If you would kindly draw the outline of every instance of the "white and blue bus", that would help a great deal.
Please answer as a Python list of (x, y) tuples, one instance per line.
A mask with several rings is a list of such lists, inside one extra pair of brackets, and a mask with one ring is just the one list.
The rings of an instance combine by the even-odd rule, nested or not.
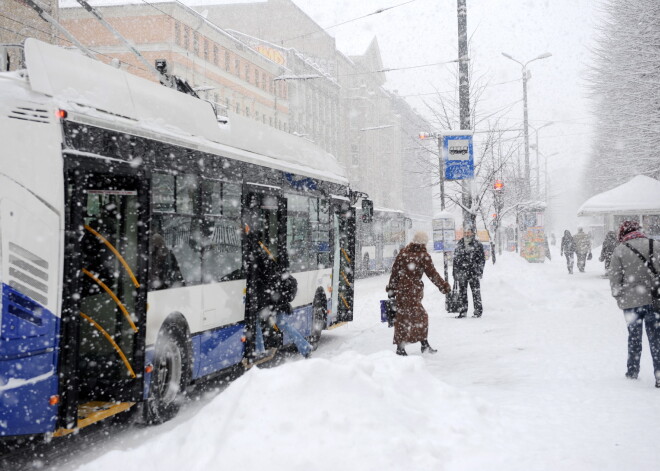
[[(126, 410), (143, 410), (147, 421), (161, 422), (175, 415), (187, 388), (203, 378), (246, 368), (245, 353), (253, 325), (246, 314), (245, 245), (244, 226), (258, 222), (266, 235), (264, 242), (273, 256), (286, 252), (299, 289), (293, 303), (293, 325), (314, 342), (323, 330), (352, 320), (355, 235), (354, 196), (336, 159), (305, 140), (236, 115), (220, 120), (209, 103), (130, 74), (72, 51), (29, 39), (24, 44), (25, 69), (0, 74), (0, 280), (2, 288), (0, 319), (0, 438), (40, 434), (60, 436)], [(282, 347), (292, 341), (284, 336)]]

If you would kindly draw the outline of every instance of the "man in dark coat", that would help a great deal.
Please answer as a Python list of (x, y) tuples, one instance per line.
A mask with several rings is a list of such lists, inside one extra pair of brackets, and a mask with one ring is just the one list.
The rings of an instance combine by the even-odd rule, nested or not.
[(565, 230), (564, 234), (561, 241), (560, 256), (563, 255), (566, 257), (568, 271), (571, 275), (573, 272), (575, 250), (575, 244), (572, 236), (569, 230)]
[(471, 229), (467, 229), (463, 238), (458, 242), (454, 253), (453, 266), (453, 276), (458, 281), (460, 297), (462, 305), (458, 318), (466, 317), (468, 308), (467, 290), (469, 285), (472, 291), (474, 310), (474, 317), (482, 317), (483, 309), (480, 290), (480, 280), (482, 277), (485, 264), (485, 256), (482, 244), (474, 237), (474, 233)]
[[(245, 266), (247, 287), (246, 292), (246, 327), (248, 340), (245, 355), (248, 361), (252, 361), (265, 353), (265, 347), (280, 348), (282, 340), (278, 333), (280, 331), (286, 333), (303, 356), (307, 357), (311, 354), (312, 346), (289, 322), (288, 317), (292, 312), (291, 302), (295, 294), (295, 279), (291, 280), (293, 275), (288, 272), (288, 265), (285, 253), (281, 256), (279, 261), (275, 259), (261, 239), (258, 234), (248, 232), (246, 236), (246, 249)], [(268, 334), (264, 340), (264, 331)]]
[(421, 342), (422, 353), (437, 353), (428, 343), (428, 315), (422, 304), (424, 286), (422, 280), (424, 273), (434, 283), (443, 294), (447, 294), (451, 291), (451, 287), (438, 273), (434, 267), (431, 257), (425, 248), (429, 238), (425, 232), (419, 232), (414, 235), (413, 241), (399, 252), (393, 265), (389, 282), (386, 288), (390, 297), (395, 299), (396, 313), (393, 343), (397, 345), (396, 354), (406, 356), (405, 345), (409, 343)]
[(618, 239), (620, 243), (612, 252), (609, 274), (612, 295), (616, 300), (619, 308), (623, 310), (628, 332), (628, 354), (626, 378), (637, 379), (639, 373), (642, 348), (642, 329), (645, 324), (654, 370), (655, 386), (660, 389), (660, 309), (654, 307), (653, 289), (657, 289), (657, 280), (647, 264), (651, 262), (656, 272), (660, 273), (660, 244), (647, 238), (641, 231), (640, 225), (635, 221), (624, 221), (619, 231)]
[(579, 227), (577, 234), (573, 238), (574, 243), (575, 247), (575, 252), (577, 260), (577, 265), (580, 272), (585, 272), (586, 261), (591, 259), (591, 241), (589, 235), (584, 232), (583, 228)]

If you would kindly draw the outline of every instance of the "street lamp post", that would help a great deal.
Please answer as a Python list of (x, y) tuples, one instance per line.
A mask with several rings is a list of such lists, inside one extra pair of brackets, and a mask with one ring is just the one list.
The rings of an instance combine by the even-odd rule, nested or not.
[(530, 198), (530, 176), (529, 153), (528, 115), (527, 92), (527, 84), (528, 76), (526, 66), (536, 60), (544, 59), (553, 55), (551, 53), (547, 52), (536, 57), (524, 63), (517, 60), (507, 53), (502, 52), (503, 56), (521, 65), (522, 70), (523, 90), (524, 122), (524, 133), (525, 155), (525, 197)]
[[(529, 126), (535, 131), (536, 143), (535, 142), (536, 162), (536, 195), (539, 200), (541, 198), (540, 181), (540, 171), (539, 148), (539, 137), (538, 135), (540, 130), (544, 128), (552, 125), (554, 123), (551, 121), (546, 123), (539, 127), (536, 127), (530, 124)], [(546, 161), (546, 168), (547, 166), (547, 159)]]

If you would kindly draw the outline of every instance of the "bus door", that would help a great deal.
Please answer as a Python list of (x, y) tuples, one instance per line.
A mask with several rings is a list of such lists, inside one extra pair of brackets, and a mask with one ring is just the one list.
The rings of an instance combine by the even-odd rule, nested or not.
[(125, 410), (143, 396), (143, 384), (148, 244), (148, 182), (129, 170), (124, 175), (116, 165), (112, 174), (83, 170), (81, 166), (68, 172), (66, 194), (68, 204), (65, 253), (65, 286), (63, 300), (63, 325), (60, 392), (61, 400), (60, 418), (61, 434), (67, 433), (70, 429), (86, 425), (92, 417), (98, 419)]
[[(243, 222), (245, 234), (257, 234), (262, 246), (274, 259), (287, 265), (286, 238), (286, 212), (287, 208), (286, 201), (282, 196), (280, 188), (249, 184), (245, 185), (243, 196)], [(256, 313), (250, 299), (246, 295), (246, 309), (245, 314), (247, 337), (251, 339), (256, 323)], [(244, 245), (243, 256), (249, 258), (251, 248)]]
[(333, 199), (333, 203), (334, 249), (333, 278), (332, 311), (331, 324), (352, 321), (353, 317), (354, 285), (355, 259), (355, 239), (356, 225), (355, 208), (351, 206), (348, 200)]

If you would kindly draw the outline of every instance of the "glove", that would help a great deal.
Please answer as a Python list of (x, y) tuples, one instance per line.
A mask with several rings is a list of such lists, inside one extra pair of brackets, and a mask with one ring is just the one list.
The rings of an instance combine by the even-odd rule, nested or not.
[(444, 288), (440, 290), (444, 295), (449, 295), (447, 294), (451, 293), (452, 288), (451, 287), (448, 283), (444, 283), (446, 284), (442, 287)]
[(592, 260), (592, 254), (590, 251), (587, 256), (587, 260)]

